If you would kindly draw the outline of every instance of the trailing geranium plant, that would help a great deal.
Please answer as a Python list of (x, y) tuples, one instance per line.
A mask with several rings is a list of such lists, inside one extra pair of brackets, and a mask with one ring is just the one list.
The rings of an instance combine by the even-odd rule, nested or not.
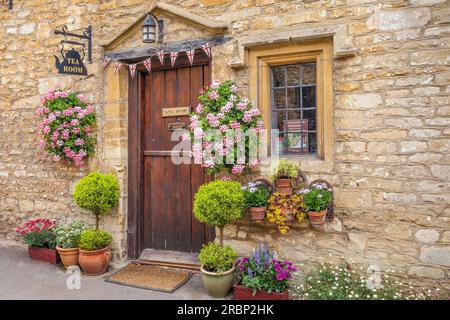
[[(191, 138), (194, 159), (196, 163), (201, 163), (203, 167), (207, 168), (209, 173), (217, 173), (225, 169), (229, 172), (237, 175), (248, 171), (259, 163), (255, 154), (250, 155), (251, 150), (257, 150), (257, 142), (245, 135), (249, 133), (259, 134), (264, 128), (260, 110), (252, 105), (247, 98), (241, 98), (237, 92), (237, 86), (231, 81), (222, 82), (215, 80), (207, 90), (202, 90), (199, 99), (199, 103), (190, 118), (190, 134), (185, 136), (185, 140)], [(212, 131), (219, 134), (211, 134)]]
[(56, 246), (55, 223), (53, 220), (45, 219), (34, 219), (26, 222), (16, 229), (16, 232), (20, 234), (24, 243), (31, 247), (44, 248), (55, 249)]
[(37, 115), (41, 117), (42, 119), (38, 126), (37, 131), (42, 137), (40, 144), (55, 162), (63, 161), (69, 164), (73, 164), (78, 167), (83, 166), (87, 157), (95, 152), (95, 145), (96, 139), (90, 135), (92, 127), (95, 123), (96, 119), (94, 107), (86, 103), (84, 96), (76, 93), (70, 90), (57, 89), (51, 90), (46, 95), (41, 98), (41, 104), (36, 110)]

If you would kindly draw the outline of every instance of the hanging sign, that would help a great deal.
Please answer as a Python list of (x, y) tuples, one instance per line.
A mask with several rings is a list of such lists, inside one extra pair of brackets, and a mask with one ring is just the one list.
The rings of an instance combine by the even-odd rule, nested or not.
[(84, 64), (81, 57), (79, 52), (74, 49), (72, 49), (63, 54), (63, 59), (62, 63), (56, 55), (55, 58), (55, 64), (60, 74), (81, 75), (87, 75), (87, 69)]

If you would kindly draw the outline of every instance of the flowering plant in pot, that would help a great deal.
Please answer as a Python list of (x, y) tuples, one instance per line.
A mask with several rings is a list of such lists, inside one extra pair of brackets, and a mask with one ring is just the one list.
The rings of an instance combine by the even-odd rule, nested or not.
[(254, 250), (252, 254), (236, 260), (236, 269), (240, 280), (238, 284), (234, 286), (234, 294), (236, 300), (289, 300), (288, 287), (288, 282), (292, 277), (293, 273), (298, 270), (289, 260), (281, 261), (274, 258), (274, 253), (268, 247), (266, 243), (263, 247), (260, 243), (260, 246)]
[(189, 133), (184, 136), (184, 140), (192, 140), (192, 150), (195, 163), (201, 164), (210, 173), (218, 173), (225, 170), (236, 175), (248, 172), (260, 162), (256, 157), (251, 156), (258, 148), (257, 135), (264, 130), (264, 125), (260, 111), (257, 107), (252, 106), (251, 102), (246, 98), (242, 98), (237, 91), (237, 86), (231, 81), (221, 82), (215, 79), (209, 87), (201, 91), (199, 98), (199, 103), (190, 118)]
[(263, 220), (265, 215), (265, 211), (267, 207), (268, 201), (270, 194), (266, 187), (258, 182), (254, 183), (252, 182), (242, 187), (244, 194), (244, 206), (249, 209), (251, 220)]
[(211, 242), (203, 246), (199, 254), (199, 260), (202, 265), (201, 272), (202, 270), (202, 278), (209, 295), (213, 297), (218, 297), (218, 298), (226, 296), (229, 291), (233, 281), (235, 268), (234, 267), (234, 263), (238, 253), (229, 245), (223, 246), (223, 247), (213, 242)]
[[(232, 181), (224, 181), (216, 180), (203, 185), (199, 189), (194, 198), (194, 204), (193, 209), (195, 217), (201, 222), (211, 225), (217, 226), (219, 230), (219, 244), (221, 249), (217, 250), (214, 246), (209, 247), (203, 252), (203, 257), (209, 252), (216, 254), (221, 255), (229, 251), (224, 252), (223, 241), (223, 230), (225, 225), (232, 223), (241, 218), (242, 213), (244, 206), (244, 198), (240, 183)], [(234, 267), (231, 265), (229, 270), (222, 272), (207, 271), (207, 266), (203, 265), (201, 267), (203, 283), (209, 294), (215, 297), (224, 297), (232, 287)], [(210, 278), (216, 278), (213, 282)]]
[(65, 268), (66, 268), (72, 265), (78, 265), (79, 257), (79, 243), (81, 234), (86, 228), (84, 223), (78, 220), (67, 223), (58, 223), (55, 229), (56, 241), (57, 244), (56, 248), (61, 258), (61, 260)]
[(28, 250), (29, 256), (33, 259), (49, 262), (55, 264), (59, 263), (60, 259), (58, 254), (55, 249), (56, 245), (55, 224), (54, 220), (44, 219), (34, 219), (26, 222), (17, 228), (16, 232), (20, 234), (24, 243), (28, 245)]
[(304, 219), (306, 215), (304, 211), (305, 207), (302, 195), (289, 195), (282, 193), (274, 192), (269, 199), (269, 204), (266, 212), (267, 218), (269, 222), (277, 224), (279, 230), (281, 234), (285, 234), (290, 230), (286, 222), (290, 222), (296, 219), (300, 222)]
[(300, 168), (299, 164), (285, 159), (281, 159), (278, 165), (272, 173), (271, 177), (276, 183), (278, 193), (283, 193), (288, 195), (292, 194), (293, 185), (293, 181), (297, 176), (299, 172)]
[(331, 194), (332, 190), (328, 188), (325, 184), (318, 184), (306, 189), (299, 192), (303, 195), (307, 213), (312, 225), (319, 225), (324, 224), (326, 220), (327, 210), (329, 205), (331, 201)]
[(37, 132), (41, 135), (42, 139), (40, 144), (55, 162), (64, 162), (68, 164), (73, 164), (78, 167), (83, 166), (87, 157), (95, 153), (95, 146), (96, 138), (91, 136), (91, 132), (96, 120), (94, 107), (86, 103), (84, 96), (76, 93), (70, 90), (57, 89), (51, 90), (46, 95), (41, 98), (41, 105), (36, 109), (36, 113), (42, 119), (37, 128)]
[[(99, 223), (100, 217), (109, 214), (113, 208), (118, 205), (119, 195), (119, 186), (117, 176), (95, 172), (89, 174), (78, 182), (75, 187), (74, 200), (76, 204), (82, 208), (90, 211), (95, 217), (95, 230), (85, 231), (81, 234), (80, 242), (79, 259), (80, 266), (86, 274), (99, 274), (105, 272), (108, 266), (110, 259), (110, 240), (106, 241), (101, 241), (108, 238), (106, 231), (99, 230)], [(103, 245), (81, 245), (86, 243), (86, 239), (95, 244), (98, 243)]]

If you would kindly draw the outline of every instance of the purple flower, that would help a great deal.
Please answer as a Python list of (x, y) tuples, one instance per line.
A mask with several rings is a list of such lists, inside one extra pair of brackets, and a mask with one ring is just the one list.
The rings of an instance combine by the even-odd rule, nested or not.
[(253, 277), (253, 273), (250, 267), (248, 267), (247, 272), (249, 277)]

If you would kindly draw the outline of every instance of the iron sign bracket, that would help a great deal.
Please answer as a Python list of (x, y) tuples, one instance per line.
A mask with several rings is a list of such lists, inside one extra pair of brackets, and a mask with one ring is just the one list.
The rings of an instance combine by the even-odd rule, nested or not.
[[(88, 60), (89, 64), (92, 64), (92, 27), (90, 24), (85, 30), (84, 28), (83, 34), (79, 34), (68, 32), (68, 30), (67, 26), (62, 27), (61, 30), (55, 30), (54, 33), (56, 35), (62, 35), (66, 38), (68, 37), (72, 37), (80, 39), (87, 40), (88, 46)], [(64, 42), (69, 43), (76, 44), (75, 42), (66, 41)]]

